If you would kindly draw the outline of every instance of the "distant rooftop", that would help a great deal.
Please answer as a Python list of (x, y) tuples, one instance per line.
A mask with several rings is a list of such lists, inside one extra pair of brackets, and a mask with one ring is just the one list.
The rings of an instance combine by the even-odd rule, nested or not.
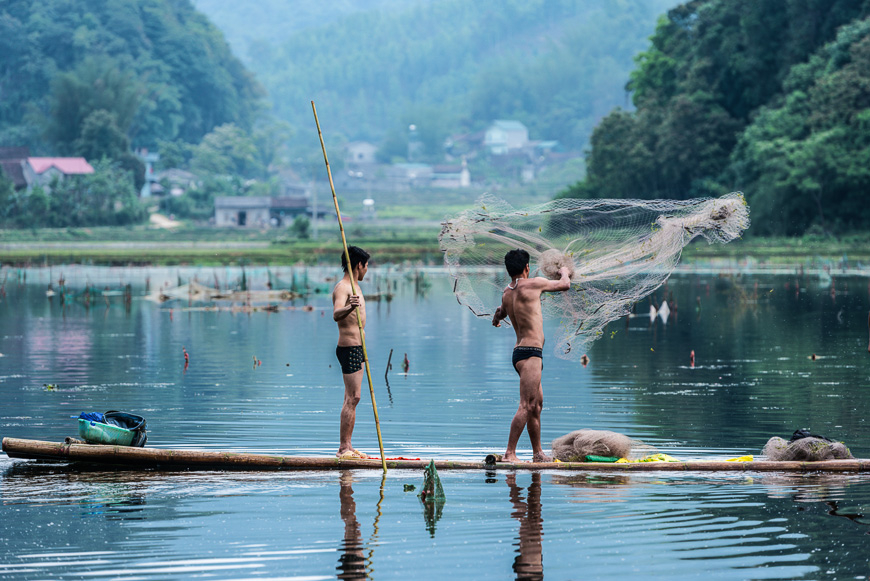
[(40, 174), (54, 167), (61, 172), (68, 175), (75, 174), (90, 174), (94, 173), (93, 167), (82, 157), (28, 157), (27, 162), (31, 167), (35, 173)]
[(493, 122), (493, 125), (501, 129), (509, 131), (524, 131), (527, 129), (525, 125), (519, 121), (511, 120), (497, 120)]

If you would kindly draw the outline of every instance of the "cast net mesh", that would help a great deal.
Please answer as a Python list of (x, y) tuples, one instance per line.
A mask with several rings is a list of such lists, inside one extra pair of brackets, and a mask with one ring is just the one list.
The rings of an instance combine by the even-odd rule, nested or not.
[(852, 459), (853, 457), (847, 446), (842, 442), (832, 441), (826, 438), (810, 436), (788, 441), (779, 437), (771, 437), (763, 449), (762, 455), (772, 461), (821, 461), (839, 459)]
[(716, 199), (668, 200), (609, 200), (561, 199), (519, 210), (490, 195), (481, 196), (475, 207), (443, 223), (439, 239), (445, 262), (454, 280), (454, 291), (458, 301), (479, 317), (490, 317), (501, 303), (502, 290), (510, 281), (504, 267), (504, 254), (515, 248), (525, 249), (531, 256), (531, 275), (557, 278), (560, 266), (568, 266), (573, 286), (566, 292), (543, 294), (542, 305), (544, 317), (561, 320), (561, 330), (555, 349), (557, 356), (567, 359), (580, 359), (589, 343), (601, 335), (606, 324), (629, 313), (633, 304), (659, 287), (672, 272), (684, 247), (697, 236), (702, 236), (710, 243), (726, 243), (740, 236), (749, 224), (749, 211), (742, 193), (735, 192)]
[(603, 430), (581, 429), (562, 436), (554, 440), (551, 445), (554, 458), (567, 462), (584, 462), (587, 455), (633, 459), (639, 459), (659, 452), (656, 448), (641, 441), (632, 439), (621, 433)]

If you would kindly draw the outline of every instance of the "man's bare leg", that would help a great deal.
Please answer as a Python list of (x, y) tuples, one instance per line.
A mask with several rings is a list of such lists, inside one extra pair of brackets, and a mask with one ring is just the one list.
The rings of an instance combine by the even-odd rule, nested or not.
[(361, 387), (364, 370), (362, 369), (352, 374), (343, 374), (343, 378), (345, 386), (344, 400), (340, 417), (340, 443), (338, 455), (353, 450), (351, 443), (352, 435), (355, 423), (355, 411), (361, 396)]
[(543, 402), (543, 397), (541, 381), (542, 369), (542, 359), (534, 356), (516, 363), (520, 376), (520, 400), (518, 409), (511, 423), (508, 445), (502, 460), (514, 462), (518, 461), (516, 454), (516, 446), (525, 427), (528, 431), (533, 450), (533, 460), (541, 462), (547, 462), (551, 459), (543, 452), (540, 439), (540, 419)]

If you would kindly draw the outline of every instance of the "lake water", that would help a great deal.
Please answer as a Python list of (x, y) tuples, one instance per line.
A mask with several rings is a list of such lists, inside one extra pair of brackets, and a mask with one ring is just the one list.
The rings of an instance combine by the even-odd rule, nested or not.
[[(424, 474), (414, 471), (288, 472), (180, 472), (99, 470), (10, 459), (0, 453), (0, 579), (440, 579), (448, 575), (463, 579), (613, 579), (657, 577), (671, 579), (867, 579), (870, 567), (870, 475), (808, 475), (709, 473), (440, 472), (447, 499), (438, 512), (427, 511), (416, 496)], [(270, 452), (303, 456), (335, 454), (343, 387), (334, 354), (336, 331), (327, 294), (313, 294), (275, 312), (245, 310), (241, 302), (210, 309), (183, 301), (157, 303), (140, 298), (147, 292), (193, 280), (225, 287), (239, 281), (240, 270), (183, 268), (147, 269), (70, 268), (0, 270), (0, 436), (58, 441), (77, 434), (75, 417), (82, 411), (126, 410), (147, 417), (150, 447)], [(546, 442), (581, 427), (620, 431), (681, 459), (757, 455), (770, 436), (788, 437), (798, 427), (847, 442), (856, 457), (870, 457), (867, 412), (870, 401), (870, 355), (868, 351), (869, 278), (808, 275), (754, 275), (736, 271), (718, 274), (676, 274), (653, 300), (668, 299), (672, 312), (667, 322), (644, 315), (613, 323), (589, 351), (588, 366), (557, 359), (545, 346), (543, 436)], [(442, 270), (374, 269), (363, 290), (395, 293), (392, 301), (370, 302), (367, 343), (386, 456), (480, 459), (488, 452), (503, 452), (517, 400), (517, 377), (509, 362), (514, 333), (480, 320), (456, 303)], [(247, 285), (262, 289), (269, 277), (327, 289), (334, 269), (246, 269)], [(379, 450), (366, 383), (354, 433), (354, 447), (373, 454)], [(132, 303), (118, 296), (75, 296), (88, 285), (113, 290), (131, 283)], [(45, 288), (63, 275), (69, 291), (63, 304)], [(522, 435), (519, 458), (531, 459), (527, 436)], [(392, 369), (384, 376), (391, 349)]]

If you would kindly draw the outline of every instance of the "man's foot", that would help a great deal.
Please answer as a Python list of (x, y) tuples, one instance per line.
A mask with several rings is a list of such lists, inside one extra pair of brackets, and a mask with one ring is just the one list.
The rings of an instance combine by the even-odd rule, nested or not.
[(370, 457), (368, 455), (357, 450), (353, 449), (349, 449), (342, 452), (341, 451), (336, 454), (337, 459), (367, 459)]
[(533, 457), (533, 462), (540, 463), (548, 463), (554, 460), (542, 452), (538, 452)]
[(501, 459), (496, 461), (503, 462), (512, 463), (516, 463), (520, 462), (520, 461), (514, 452), (510, 454), (506, 453), (501, 457)]

